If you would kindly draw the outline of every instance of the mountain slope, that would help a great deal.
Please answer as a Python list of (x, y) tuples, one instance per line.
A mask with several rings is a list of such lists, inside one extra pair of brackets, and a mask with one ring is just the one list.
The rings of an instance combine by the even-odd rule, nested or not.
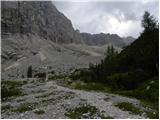
[(45, 39), (48, 39), (55, 42), (61, 43), (80, 42), (79, 40), (75, 38), (76, 33), (73, 28), (70, 20), (66, 18), (63, 14), (58, 11), (51, 1), (29, 1), (31, 2), (23, 1), (19, 1), (21, 2), (16, 1), (12, 2), (6, 1), (8, 2), (2, 1), (2, 21), (1, 19), (2, 27), (2, 36), (8, 34), (16, 34), (16, 33), (28, 35), (32, 34), (35, 35), (35, 34)]
[[(156, 75), (158, 72), (159, 56), (158, 58), (159, 51), (158, 53), (159, 49), (159, 30), (155, 29), (155, 30), (143, 33), (140, 37), (129, 46), (120, 53), (115, 60), (115, 63), (116, 61), (118, 65), (119, 64), (116, 68), (118, 69), (119, 67), (119, 71), (122, 72), (131, 70), (136, 69), (141, 69), (148, 73), (152, 76)], [(125, 69), (122, 69), (123, 68)]]
[(51, 66), (50, 72), (54, 70), (58, 72), (66, 71), (71, 69), (70, 68), (86, 66), (91, 60), (95, 62), (102, 57), (96, 57), (86, 53), (80, 50), (78, 52), (76, 48), (72, 50), (65, 47), (63, 44), (69, 44), (73, 43), (75, 44), (82, 43), (81, 37), (79, 31), (73, 29), (71, 21), (67, 19), (64, 15), (57, 10), (51, 1), (1, 1), (1, 16), (2, 16), (1, 20), (2, 42), (2, 78), (6, 79), (19, 77), (23, 76), (26, 77), (26, 73), (28, 66), (32, 65), (33, 69), (37, 71), (44, 68), (48, 69), (47, 66)]
[(135, 40), (133, 37), (130, 37), (122, 38), (115, 34), (106, 34), (102, 33), (98, 34), (82, 33), (81, 34), (82, 38), (84, 42), (85, 43), (89, 45), (100, 45), (109, 44), (113, 44), (115, 46), (122, 47), (129, 44)]
[[(90, 82), (102, 82), (108, 84), (112, 89), (113, 90), (118, 92), (119, 91), (128, 90), (126, 91), (133, 90), (138, 90), (129, 94), (132, 96), (145, 100), (157, 102), (158, 96), (158, 79), (159, 51), (159, 31), (160, 30), (156, 29), (155, 30), (143, 32), (140, 37), (129, 46), (122, 50), (120, 54), (117, 54), (119, 55), (113, 53), (109, 56), (104, 59), (100, 64), (94, 66), (90, 66), (89, 70), (87, 71), (82, 71), (79, 76), (75, 76), (78, 77), (83, 78), (82, 80)], [(151, 89), (149, 91), (145, 90), (147, 89)]]

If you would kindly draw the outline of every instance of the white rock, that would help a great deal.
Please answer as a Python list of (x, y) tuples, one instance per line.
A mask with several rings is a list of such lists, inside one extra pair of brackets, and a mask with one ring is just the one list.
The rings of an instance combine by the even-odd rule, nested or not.
[(149, 90), (150, 88), (150, 86), (148, 86), (147, 85), (146, 90)]
[(25, 115), (23, 113), (19, 115), (22, 117)]
[(89, 113), (84, 113), (83, 115), (82, 113), (82, 118), (86, 119), (89, 118)]

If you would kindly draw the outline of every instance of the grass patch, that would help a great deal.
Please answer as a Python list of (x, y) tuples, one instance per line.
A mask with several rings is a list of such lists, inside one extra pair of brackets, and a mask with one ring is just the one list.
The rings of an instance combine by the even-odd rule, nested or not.
[[(38, 98), (45, 98), (40, 102), (44, 103), (48, 103), (46, 104), (51, 103), (52, 103), (60, 101), (62, 98), (67, 99), (72, 99), (74, 97), (74, 93), (72, 92), (66, 92), (64, 95), (63, 91), (55, 91), (54, 92), (48, 93), (38, 96), (35, 97)], [(63, 93), (61, 96), (61, 92)], [(51, 96), (52, 95), (54, 96)]]
[(158, 106), (159, 108), (159, 104), (155, 103), (157, 102), (153, 103), (152, 102), (150, 103), (151, 102), (141, 101), (141, 103), (145, 109), (145, 111), (144, 111), (146, 114), (148, 118), (153, 119), (158, 119), (159, 117), (159, 113), (158, 110), (159, 112)]
[(85, 113), (89, 113), (89, 117), (90, 117), (98, 111), (97, 108), (94, 107), (89, 105), (84, 106), (76, 107), (75, 109), (71, 109), (66, 112), (65, 115), (70, 118), (73, 119), (81, 119), (83, 114)]
[[(136, 98), (142, 101), (141, 102), (141, 103), (146, 110), (144, 112), (146, 113), (147, 117), (151, 118), (152, 119), (157, 118), (158, 120), (159, 116), (159, 111), (158, 113), (159, 109), (159, 82), (157, 77), (155, 77), (147, 81), (141, 86), (138, 89), (125, 91), (119, 91), (114, 93), (126, 96), (133, 98)], [(151, 110), (147, 110), (148, 107)]]
[(37, 110), (35, 111), (34, 112), (34, 113), (40, 115), (40, 114), (44, 114), (46, 112), (42, 110)]
[(13, 109), (13, 112), (17, 112), (22, 113), (24, 112), (33, 110), (37, 104), (38, 103), (21, 103), (17, 108)]
[(70, 99), (74, 98), (75, 93), (73, 92), (67, 92), (64, 97), (66, 99)]
[(73, 87), (75, 89), (83, 90), (90, 91), (99, 91), (106, 92), (110, 90), (110, 88), (106, 85), (99, 83), (88, 83), (78, 82), (74, 84)]
[(70, 87), (73, 81), (71, 80), (69, 75), (67, 74), (59, 74), (61, 75), (57, 75), (51, 76), (50, 75), (49, 80), (53, 80), (57, 81), (57, 85), (58, 84), (65, 87)]
[(105, 101), (109, 101), (110, 99), (111, 98), (108, 97), (104, 98)]
[(4, 101), (8, 99), (9, 97), (16, 96), (21, 96), (22, 94), (21, 90), (22, 89), (18, 88), (25, 84), (27, 84), (27, 82), (25, 81), (1, 81), (1, 93), (2, 101)]
[(143, 112), (139, 110), (141, 109), (136, 108), (133, 104), (125, 102), (121, 102), (123, 103), (119, 103), (116, 105), (115, 106), (125, 111), (128, 111), (132, 113), (133, 114), (141, 114)]
[(159, 112), (157, 111), (151, 111), (153, 112), (149, 111), (147, 112), (146, 110), (146, 114), (148, 118), (153, 119), (158, 119), (159, 117)]
[(57, 100), (54, 98), (48, 98), (50, 99), (45, 99), (41, 101), (41, 102), (46, 104), (55, 102)]
[(12, 108), (13, 107), (9, 104), (1, 106), (1, 110), (3, 114), (4, 113)]
[(106, 116), (101, 116), (101, 119), (114, 119), (114, 118), (109, 116), (105, 117)]
[(84, 102), (88, 102), (87, 101), (86, 99), (82, 99), (81, 97), (80, 101)]
[[(94, 116), (95, 114), (98, 118), (99, 117), (103, 119), (112, 119), (112, 117), (105, 117), (104, 115), (100, 114), (100, 112), (96, 107), (89, 105), (83, 105), (78, 107), (77, 107), (73, 109), (69, 109), (65, 114), (65, 116), (69, 117), (71, 119), (82, 119), (80, 118), (86, 119), (93, 119), (94, 118), (95, 120)], [(88, 115), (85, 117), (87, 118), (84, 118), (84, 114)]]
[(5, 80), (1, 81), (1, 84), (5, 84), (9, 86), (13, 86), (20, 87), (23, 85), (27, 84), (27, 81), (12, 81), (14, 80), (10, 81), (8, 80)]
[(1, 93), (2, 101), (4, 101), (8, 99), (10, 97), (14, 96), (18, 96), (22, 95), (22, 93), (20, 89), (13, 87), (4, 86), (2, 85)]
[(23, 98), (19, 99), (18, 98), (17, 102), (21, 102), (26, 100)]
[(156, 103), (157, 104), (159, 100), (159, 83), (158, 78), (154, 78), (152, 79), (147, 81), (142, 84), (144, 85), (142, 85), (138, 88), (133, 90), (121, 91), (116, 92), (116, 93), (127, 96), (136, 98), (142, 100), (149, 101), (147, 102), (152, 101), (152, 103)]
[(49, 76), (48, 80), (52, 80), (63, 79), (68, 79), (68, 75), (64, 74), (60, 74), (60, 75)]
[(58, 93), (56, 92), (52, 92), (50, 93), (46, 93), (35, 97), (38, 98), (44, 98), (48, 97), (52, 95), (56, 95)]
[[(150, 111), (146, 110), (144, 111), (149, 118), (159, 118), (159, 104), (158, 99), (159, 93), (158, 88), (159, 90), (159, 84), (157, 79), (156, 81), (156, 77), (152, 79), (147, 81), (141, 86), (137, 89), (124, 91), (124, 90), (115, 91), (109, 86), (104, 84), (98, 83), (85, 83), (81, 81), (77, 81), (72, 84), (73, 88), (83, 90), (92, 91), (96, 91), (107, 92), (121, 95), (133, 98), (136, 98), (140, 100), (141, 101), (145, 102), (145, 105), (149, 107), (152, 110)], [(140, 110), (136, 109), (134, 109), (130, 106), (126, 106), (126, 108), (129, 107), (132, 111), (133, 113), (135, 110), (135, 114), (140, 112)], [(149, 88), (147, 91), (147, 87), (149, 86)], [(104, 99), (107, 101), (108, 99), (109, 98)]]

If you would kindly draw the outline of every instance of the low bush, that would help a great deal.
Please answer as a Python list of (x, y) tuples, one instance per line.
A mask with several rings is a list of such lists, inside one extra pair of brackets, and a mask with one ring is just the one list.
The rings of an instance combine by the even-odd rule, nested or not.
[(140, 108), (137, 108), (133, 105), (131, 103), (123, 102), (124, 103), (119, 103), (116, 105), (115, 106), (125, 111), (129, 111), (134, 114), (141, 114), (143, 112), (138, 109)]
[(81, 119), (82, 115), (85, 113), (89, 113), (89, 116), (87, 117), (90, 117), (98, 111), (98, 109), (92, 106), (88, 105), (84, 106), (76, 107), (76, 108), (72, 110), (71, 108), (67, 113), (66, 111), (65, 115), (72, 119)]
[(14, 96), (18, 96), (22, 95), (21, 89), (18, 87), (20, 87), (28, 82), (24, 81), (18, 81), (20, 82), (14, 81), (1, 81), (1, 95), (2, 101), (3, 101), (9, 98), (10, 97)]
[(147, 75), (142, 72), (132, 71), (130, 72), (120, 73), (116, 73), (111, 75), (107, 77), (106, 83), (112, 86), (113, 90), (132, 90), (137, 88), (143, 84), (145, 80)]
[(75, 83), (74, 88), (77, 89), (90, 91), (94, 90), (92, 91), (104, 91), (102, 92), (106, 91), (109, 91), (110, 89), (110, 87), (104, 84), (100, 83), (92, 83), (94, 82), (90, 83), (79, 82)]

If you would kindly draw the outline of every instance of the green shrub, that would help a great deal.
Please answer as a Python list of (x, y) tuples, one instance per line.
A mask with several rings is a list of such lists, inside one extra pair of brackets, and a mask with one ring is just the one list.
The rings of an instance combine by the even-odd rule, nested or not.
[(64, 80), (68, 78), (68, 75), (66, 74), (61, 74), (59, 75), (50, 76), (49, 79), (50, 80), (55, 80), (60, 79), (64, 79)]
[(82, 115), (85, 113), (89, 113), (89, 117), (93, 117), (91, 116), (93, 115), (99, 110), (93, 106), (88, 105), (84, 106), (85, 105), (78, 107), (74, 108), (76, 109), (71, 109), (66, 112), (65, 115), (72, 119), (81, 119)]
[(13, 107), (9, 104), (1, 106), (2, 113), (3, 113), (11, 109)]
[(109, 91), (110, 87), (104, 84), (100, 83), (92, 83), (94, 82), (90, 83), (87, 83), (77, 82), (74, 86), (75, 89), (77, 89), (90, 91), (94, 90), (92, 91)]
[(21, 103), (18, 107), (13, 109), (13, 112), (17, 112), (22, 113), (24, 112), (33, 110), (35, 107), (35, 105), (38, 103)]
[(73, 80), (75, 81), (76, 80), (80, 80), (86, 82), (93, 82), (93, 80), (91, 76), (90, 70), (85, 68), (84, 69), (80, 68), (82, 69), (78, 69), (76, 70), (72, 73), (71, 74), (69, 77)]
[(145, 80), (146, 76), (143, 72), (137, 71), (139, 72), (135, 71), (131, 71), (131, 72), (120, 73), (116, 73), (111, 75), (107, 77), (107, 83), (112, 86), (113, 90), (129, 90), (138, 88)]
[(155, 77), (151, 79), (146, 81), (140, 86), (136, 89), (132, 90), (123, 91), (119, 91), (115, 92), (117, 93), (128, 96), (137, 98), (138, 99), (139, 99), (152, 102), (154, 103), (158, 103), (159, 99), (159, 82), (158, 77)]
[(3, 101), (9, 98), (10, 97), (14, 96), (18, 96), (22, 95), (21, 89), (18, 87), (20, 87), (28, 82), (21, 81), (17, 82), (18, 81), (2, 81), (1, 84), (1, 95), (2, 101)]
[(129, 111), (134, 114), (141, 114), (143, 112), (138, 109), (140, 108), (137, 108), (133, 105), (131, 103), (123, 102), (124, 103), (119, 103), (116, 105), (115, 106), (125, 111)]
[(37, 110), (35, 111), (34, 112), (34, 113), (38, 114), (41, 115), (39, 114), (44, 114), (46, 112), (42, 110)]
[(30, 66), (28, 67), (27, 76), (28, 78), (32, 78), (32, 74), (33, 70), (32, 72), (32, 66)]

